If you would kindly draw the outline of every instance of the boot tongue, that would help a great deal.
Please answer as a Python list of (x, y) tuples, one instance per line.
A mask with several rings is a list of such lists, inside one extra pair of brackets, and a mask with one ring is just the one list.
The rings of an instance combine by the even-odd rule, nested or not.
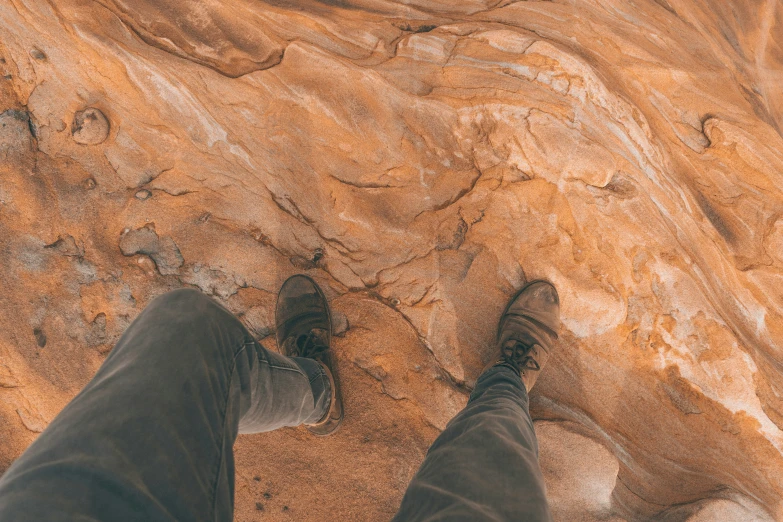
[(297, 352), (302, 356), (312, 357), (328, 349), (328, 332), (320, 328), (314, 328), (307, 334), (299, 335), (296, 340)]
[(288, 337), (284, 342), (284, 352), (294, 357), (306, 357), (310, 358), (326, 350), (326, 345), (320, 341), (320, 337), (315, 335), (311, 332), (309, 333), (304, 333), (297, 335)]
[(539, 354), (536, 348), (540, 346), (536, 343), (524, 343), (514, 339), (509, 339), (503, 346), (502, 354), (505, 360), (510, 362), (516, 366), (520, 371), (527, 370), (531, 370), (536, 371), (540, 370), (540, 365), (538, 359)]

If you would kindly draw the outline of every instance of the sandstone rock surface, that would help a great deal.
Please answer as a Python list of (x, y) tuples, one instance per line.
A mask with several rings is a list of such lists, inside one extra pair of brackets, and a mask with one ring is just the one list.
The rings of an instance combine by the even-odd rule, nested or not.
[(777, 0), (495, 1), (387, 0), (303, 1), (7, 0), (0, 7), (0, 471), (8, 466), (94, 373), (120, 334), (153, 296), (187, 284), (203, 289), (231, 308), (264, 343), (273, 343), (273, 307), (280, 282), (295, 272), (308, 272), (325, 287), (340, 321), (336, 349), (345, 391), (346, 423), (336, 436), (315, 442), (304, 429), (249, 436), (237, 442), (237, 520), (384, 520), (390, 518), (432, 440), (459, 409), (491, 352), (495, 323), (508, 297), (528, 279), (549, 278), (561, 291), (563, 339), (530, 397), (554, 512), (559, 520), (783, 520), (783, 86), (783, 3)]

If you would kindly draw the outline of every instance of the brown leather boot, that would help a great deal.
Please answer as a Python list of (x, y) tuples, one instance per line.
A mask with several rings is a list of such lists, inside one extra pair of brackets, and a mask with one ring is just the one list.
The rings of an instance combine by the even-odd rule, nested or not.
[(343, 418), (342, 399), (330, 348), (332, 332), (331, 317), (327, 299), (318, 285), (310, 277), (303, 275), (295, 275), (284, 282), (279, 293), (276, 308), (276, 337), (280, 352), (289, 357), (301, 357), (314, 359), (323, 366), (331, 384), (331, 397), (329, 410), (321, 420), (311, 425), (305, 425), (308, 430), (317, 435), (329, 435), (338, 428)]
[(490, 366), (502, 365), (519, 372), (528, 392), (534, 386), (540, 371), (547, 362), (554, 343), (557, 339), (560, 326), (559, 311), (559, 297), (553, 285), (547, 281), (537, 280), (525, 285), (510, 301), (500, 320), (497, 335), (497, 346), (500, 358), (490, 362)]

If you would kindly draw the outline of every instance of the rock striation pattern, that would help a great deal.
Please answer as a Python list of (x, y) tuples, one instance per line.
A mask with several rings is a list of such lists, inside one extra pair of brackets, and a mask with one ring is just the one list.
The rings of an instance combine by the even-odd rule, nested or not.
[(347, 421), (337, 436), (317, 442), (301, 429), (244, 437), (237, 443), (237, 520), (384, 520), (390, 518), (431, 441), (467, 400), (468, 391), (491, 354), (495, 323), (508, 297), (528, 279), (549, 278), (560, 290), (564, 328), (561, 343), (530, 398), (553, 510), (558, 520), (783, 521), (783, 77), (783, 3), (777, 0), (498, 1), (388, 0), (299, 1), (9, 0), (0, 3), (0, 436), (0, 470), (8, 466), (89, 379), (124, 329), (154, 296), (190, 284), (218, 298), (269, 344), (276, 291), (288, 275), (307, 271), (326, 288), (336, 313), (339, 371), (345, 383)]

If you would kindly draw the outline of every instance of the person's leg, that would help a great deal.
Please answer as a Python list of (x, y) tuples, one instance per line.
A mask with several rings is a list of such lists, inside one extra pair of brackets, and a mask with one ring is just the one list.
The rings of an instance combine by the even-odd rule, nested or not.
[(234, 468), (232, 447), (238, 433), (269, 431), (280, 427), (319, 422), (329, 409), (331, 387), (321, 364), (310, 359), (290, 358), (263, 349), (231, 313), (195, 289), (179, 289), (154, 300), (128, 328), (93, 379), (56, 418), (0, 479), (0, 520), (81, 520), (139, 520), (150, 521), (231, 520), (233, 514)]
[(538, 458), (538, 446), (528, 407), (528, 393), (548, 359), (560, 327), (558, 294), (553, 285), (546, 281), (533, 281), (524, 286), (509, 302), (499, 322), (497, 337), (497, 356), (479, 378), (467, 406), (447, 426), (431, 447), (421, 467), (410, 484), (395, 520), (400, 522), (469, 521), (545, 521), (551, 519)]
[(402, 522), (445, 521), (545, 521), (550, 519), (544, 484), (538, 462), (538, 447), (532, 421), (528, 411), (528, 395), (519, 374), (505, 366), (494, 366), (482, 374), (464, 410), (455, 417), (432, 445), (422, 465), (411, 482), (394, 521)]

